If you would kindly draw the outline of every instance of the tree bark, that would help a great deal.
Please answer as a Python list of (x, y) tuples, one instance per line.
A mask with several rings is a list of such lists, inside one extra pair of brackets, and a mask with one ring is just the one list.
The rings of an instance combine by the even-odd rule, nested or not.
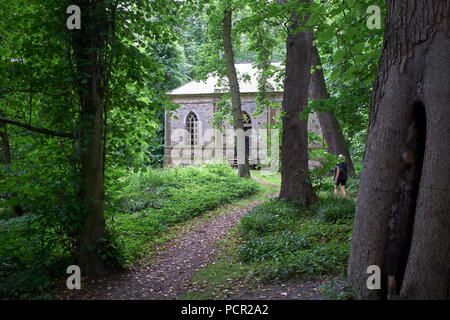
[[(302, 205), (309, 205), (317, 201), (317, 199), (309, 179), (308, 152), (307, 120), (300, 120), (299, 115), (308, 103), (308, 91), (310, 79), (311, 54), (312, 44), (312, 31), (309, 30), (292, 34), (298, 27), (300, 22), (298, 17), (292, 13), (286, 44), (286, 75), (284, 83), (284, 89), (282, 105), (282, 109), (284, 113), (282, 120), (283, 131), (282, 135), (281, 158), (281, 183), (280, 198), (299, 201)], [(308, 0), (300, 0), (299, 2), (312, 2)]]
[[(10, 174), (9, 167), (11, 164), (11, 156), (9, 136), (7, 129), (7, 123), (4, 121), (0, 121), (0, 134), (2, 142), (2, 153), (3, 163), (6, 168), (6, 179)], [(14, 217), (23, 216), (24, 211), (21, 205), (16, 203), (13, 206)], [(16, 192), (9, 192), (5, 195), (8, 200), (16, 197)], [(0, 111), (0, 116), (3, 117), (4, 113)]]
[(250, 178), (250, 173), (247, 154), (245, 150), (245, 138), (243, 126), (243, 118), (241, 106), (240, 91), (234, 61), (234, 55), (232, 45), (231, 33), (232, 29), (232, 11), (230, 6), (224, 10), (223, 31), (223, 38), (224, 52), (227, 72), (227, 76), (229, 81), (230, 90), (232, 105), (232, 111), (234, 128), (237, 139), (238, 174), (239, 177)]
[(98, 253), (99, 245), (99, 240), (104, 237), (105, 227), (105, 223), (103, 211), (104, 191), (103, 158), (103, 123), (102, 119), (103, 111), (99, 102), (101, 98), (97, 88), (88, 93), (89, 97), (83, 107), (81, 117), (80, 158), (82, 171), (81, 172), (81, 196), (86, 213), (84, 221), (84, 227), (80, 239), (79, 265), (84, 274), (91, 275), (103, 274), (105, 270), (103, 262)]
[(11, 163), (11, 159), (10, 146), (9, 137), (7, 129), (7, 125), (4, 121), (0, 121), (0, 134), (2, 142), (2, 150), (3, 164), (8, 167)]
[[(339, 123), (333, 110), (330, 110), (323, 113), (316, 112), (318, 117), (322, 131), (323, 136), (328, 146), (328, 152), (335, 155), (341, 154), (345, 156), (348, 169), (348, 176), (354, 176), (355, 172), (353, 163), (341, 129)], [(318, 69), (314, 67), (314, 71), (310, 77), (309, 91), (312, 101), (327, 99), (330, 97), (327, 90), (323, 72), (323, 68)], [(313, 67), (318, 66), (322, 67), (320, 57), (317, 49), (314, 45), (312, 52), (311, 64)]]
[[(364, 299), (396, 298), (417, 299), (450, 299), (450, 198), (449, 194), (450, 166), (448, 159), (450, 152), (450, 110), (448, 106), (450, 102), (450, 41), (448, 12), (450, 8), (450, 1), (422, 0), (389, 1), (385, 2), (387, 9), (384, 42), (370, 109), (368, 136), (356, 211), (348, 269), (348, 280), (355, 290), (357, 297)], [(371, 265), (381, 266), (383, 278), (381, 290), (367, 290), (367, 267)]]
[(103, 118), (105, 101), (105, 94), (108, 84), (110, 68), (107, 64), (112, 62), (107, 51), (109, 41), (113, 35), (111, 30), (114, 24), (114, 15), (117, 4), (107, 1), (100, 1), (93, 3), (87, 0), (80, 0), (77, 4), (83, 13), (82, 28), (78, 30), (72, 30), (72, 43), (78, 78), (78, 85), (81, 108), (79, 130), (79, 156), (81, 167), (81, 175), (80, 196), (84, 212), (83, 228), (80, 235), (78, 263), (84, 275), (99, 275), (105, 273), (106, 269), (100, 253), (102, 248), (100, 243), (105, 234), (104, 203), (104, 174), (103, 170), (104, 138)]

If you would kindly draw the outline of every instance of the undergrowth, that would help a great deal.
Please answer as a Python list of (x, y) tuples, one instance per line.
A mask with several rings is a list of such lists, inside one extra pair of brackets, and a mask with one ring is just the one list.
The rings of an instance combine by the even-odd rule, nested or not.
[[(259, 184), (251, 179), (239, 179), (235, 171), (226, 165), (205, 165), (200, 167), (193, 167), (166, 169), (150, 169), (137, 172), (119, 170), (107, 172), (106, 187), (105, 214), (107, 231), (102, 243), (102, 250), (101, 254), (107, 265), (118, 262), (126, 266), (136, 262), (144, 252), (149, 243), (158, 239), (172, 226), (237, 199), (257, 193), (260, 189)], [(26, 299), (37, 298), (41, 299), (52, 298), (48, 293), (53, 284), (51, 280), (64, 275), (68, 265), (75, 263), (69, 253), (65, 250), (57, 231), (47, 226), (39, 214), (27, 214), (21, 217), (14, 217), (4, 214), (0, 220), (0, 299)]]
[(111, 200), (115, 205), (116, 212), (111, 220), (114, 235), (126, 264), (132, 263), (139, 258), (149, 243), (157, 238), (159, 234), (167, 231), (170, 226), (187, 220), (237, 199), (257, 193), (260, 189), (259, 184), (251, 179), (237, 178), (236, 171), (225, 165), (205, 165), (200, 167), (175, 168), (163, 170), (152, 170), (125, 177), (120, 182), (123, 186), (123, 192), (117, 197)]
[[(242, 241), (238, 248), (239, 257), (242, 262), (247, 264), (255, 270), (255, 275), (266, 280), (285, 280), (297, 277), (312, 277), (324, 274), (345, 272), (349, 251), (355, 205), (355, 199), (351, 198), (334, 197), (330, 191), (321, 195), (319, 203), (309, 208), (302, 207), (295, 202), (273, 199), (249, 211), (241, 220), (238, 226), (238, 230)], [(325, 188), (328, 183), (324, 183)]]

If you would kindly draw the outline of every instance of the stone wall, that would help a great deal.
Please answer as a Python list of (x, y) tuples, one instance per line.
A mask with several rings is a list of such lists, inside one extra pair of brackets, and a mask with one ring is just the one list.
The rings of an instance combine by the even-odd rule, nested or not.
[[(224, 156), (231, 165), (235, 163), (234, 133), (232, 123), (224, 122), (225, 132), (212, 131), (212, 122), (216, 108), (216, 103), (220, 101), (220, 96), (216, 95), (198, 96), (173, 97), (173, 102), (181, 106), (172, 112), (172, 117), (168, 116), (169, 112), (166, 111), (165, 122), (165, 145), (164, 166), (184, 166), (190, 164), (198, 164), (219, 159), (223, 161)], [(241, 95), (242, 110), (248, 113), (251, 119), (252, 129), (245, 133), (249, 135), (250, 143), (250, 151), (249, 162), (254, 165), (266, 162), (267, 146), (267, 137), (271, 137), (271, 129), (267, 127), (267, 123), (273, 123), (277, 112), (268, 107), (259, 116), (251, 116), (256, 112), (255, 94)], [(194, 112), (198, 118), (200, 143), (192, 148), (184, 143), (189, 140), (186, 131), (186, 119), (190, 112)], [(308, 130), (322, 136), (317, 116), (313, 113), (308, 124)], [(273, 101), (282, 102), (282, 93), (272, 95), (269, 99)], [(310, 148), (321, 148), (322, 144), (310, 145)]]

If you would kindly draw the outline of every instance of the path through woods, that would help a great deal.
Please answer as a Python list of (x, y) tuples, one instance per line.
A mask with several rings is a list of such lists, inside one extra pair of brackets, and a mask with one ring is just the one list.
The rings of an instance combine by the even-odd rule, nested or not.
[[(100, 279), (92, 280), (87, 284), (83, 282), (81, 291), (72, 291), (60, 298), (66, 299), (109, 300), (176, 299), (199, 289), (192, 279), (194, 275), (212, 261), (217, 252), (216, 243), (230, 232), (231, 227), (236, 226), (242, 216), (249, 210), (262, 203), (264, 200), (255, 200), (248, 206), (243, 208), (233, 204), (227, 205), (222, 213), (209, 219), (204, 216), (195, 218), (193, 223), (181, 228), (172, 240), (170, 240), (142, 266), (133, 271), (116, 274)], [(232, 299), (321, 299), (322, 295), (317, 288), (321, 284), (329, 283), (332, 277), (324, 277), (318, 280), (310, 281), (304, 280), (293, 283), (272, 284), (268, 285), (259, 284), (254, 287), (248, 288), (244, 286), (240, 287), (228, 297)], [(278, 188), (258, 178), (253, 178), (259, 182), (273, 188)], [(278, 196), (278, 192), (268, 196), (272, 198)]]

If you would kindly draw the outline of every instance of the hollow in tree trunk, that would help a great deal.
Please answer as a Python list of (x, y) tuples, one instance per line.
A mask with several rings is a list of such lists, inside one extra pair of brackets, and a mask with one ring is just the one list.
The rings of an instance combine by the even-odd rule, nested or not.
[[(368, 136), (354, 224), (348, 269), (348, 280), (355, 290), (357, 297), (365, 299), (395, 298), (418, 299), (450, 299), (450, 163), (447, 158), (450, 153), (450, 44), (448, 18), (450, 1), (422, 0), (389, 1), (385, 3), (387, 8), (385, 37), (370, 110)], [(381, 290), (368, 290), (366, 284), (368, 276), (367, 267), (371, 265), (378, 265), (382, 271)]]

